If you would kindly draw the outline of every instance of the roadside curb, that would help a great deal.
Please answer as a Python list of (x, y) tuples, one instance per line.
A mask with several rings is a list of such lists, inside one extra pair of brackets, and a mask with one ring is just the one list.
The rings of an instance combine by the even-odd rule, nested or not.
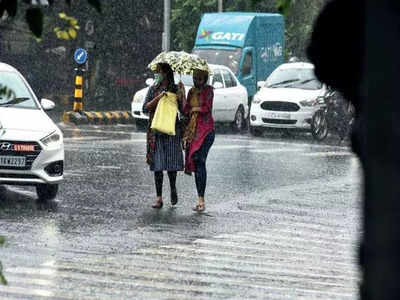
[(63, 113), (61, 120), (67, 123), (72, 123), (78, 125), (86, 125), (88, 124), (101, 125), (130, 124), (134, 124), (135, 121), (130, 112), (126, 111), (84, 111), (80, 112), (68, 111)]

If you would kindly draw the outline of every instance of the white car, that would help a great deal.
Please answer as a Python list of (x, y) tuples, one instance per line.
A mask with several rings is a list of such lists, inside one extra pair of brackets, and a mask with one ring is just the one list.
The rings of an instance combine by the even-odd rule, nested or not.
[[(211, 76), (209, 78), (209, 84), (214, 87), (213, 116), (215, 122), (227, 122), (231, 123), (236, 131), (241, 131), (245, 125), (245, 117), (248, 113), (248, 96), (246, 88), (242, 85), (241, 85), (236, 77), (229, 68), (221, 65), (216, 65), (210, 64), (209, 66), (212, 72)], [(143, 103), (149, 87), (147, 87), (136, 92), (131, 103), (132, 115), (138, 125), (142, 126), (148, 122), (148, 115), (144, 114), (142, 110)], [(179, 82), (181, 79), (185, 86), (186, 92), (193, 86), (193, 81), (191, 76), (187, 75), (175, 75), (175, 81)], [(154, 81), (151, 79), (147, 79), (146, 84), (150, 86)]]
[(282, 64), (272, 72), (265, 82), (258, 82), (258, 86), (262, 88), (255, 94), (252, 102), (250, 112), (250, 132), (255, 135), (259, 135), (267, 128), (279, 128), (290, 129), (311, 130), (311, 119), (315, 112), (320, 106), (318, 97), (324, 96), (327, 90), (326, 86), (317, 80), (314, 73), (314, 68), (313, 64), (300, 62)]
[(10, 65), (0, 62), (0, 88), (6, 87), (8, 92), (3, 91), (0, 95), (0, 184), (9, 185), (35, 185), (39, 200), (46, 201), (55, 198), (58, 191), (58, 184), (63, 181), (64, 156), (63, 134), (53, 121), (49, 117), (45, 111), (54, 108), (55, 103), (45, 98), (39, 101), (23, 75)]

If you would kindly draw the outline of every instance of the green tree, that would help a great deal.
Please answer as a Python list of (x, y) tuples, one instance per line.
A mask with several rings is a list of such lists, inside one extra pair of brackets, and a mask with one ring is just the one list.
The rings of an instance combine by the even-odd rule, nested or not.
[[(296, 56), (302, 59), (306, 59), (305, 49), (309, 42), (314, 22), (319, 13), (323, 7), (329, 0), (276, 0), (276, 7), (277, 11), (285, 16), (286, 52), (287, 56)], [(264, 2), (266, 0), (252, 0), (252, 4), (258, 4)]]
[[(135, 91), (142, 86), (147, 71), (146, 67), (148, 62), (160, 52), (163, 20), (163, 6), (161, 0), (146, 0), (140, 1), (121, 0), (117, 1), (104, 1), (102, 8), (102, 15), (92, 19), (94, 23), (94, 34), (90, 36), (83, 35), (77, 38), (77, 45), (84, 45), (87, 40), (95, 42), (95, 47), (89, 50), (89, 70), (86, 74), (90, 81), (89, 89), (87, 95), (86, 107), (100, 110), (119, 109), (130, 106), (130, 102)], [(77, 10), (70, 13), (80, 19), (89, 13)]]
[[(11, 20), (11, 22), (1, 24), (2, 27), (12, 24), (13, 19), (23, 14), (27, 25), (30, 31), (38, 38), (42, 36), (44, 24), (44, 16), (43, 11), (49, 7), (60, 5), (59, 3), (56, 4), (54, 0), (45, 0), (47, 1), (39, 0), (34, 1), (30, 0), (25, 0), (21, 1), (15, 0), (4, 0), (0, 2), (0, 18), (5, 19)], [(101, 4), (100, 0), (86, 0), (85, 2), (90, 5), (94, 7), (97, 11), (101, 12)], [(71, 5), (71, 2), (77, 3), (77, 2), (81, 3), (82, 0), (65, 0), (65, 4), (69, 6)]]
[(285, 15), (286, 31), (286, 47), (288, 55), (292, 56), (296, 56), (302, 59), (306, 59), (306, 55), (305, 51), (310, 39), (314, 22), (319, 13), (327, 1), (328, 0), (306, 0), (296, 1), (292, 0), (289, 7), (288, 5), (284, 11)]
[(203, 13), (210, 12), (215, 12), (217, 9), (217, 1), (213, 0), (172, 0), (171, 21), (171, 46), (172, 50), (184, 50), (190, 52), (193, 47), (197, 28)]

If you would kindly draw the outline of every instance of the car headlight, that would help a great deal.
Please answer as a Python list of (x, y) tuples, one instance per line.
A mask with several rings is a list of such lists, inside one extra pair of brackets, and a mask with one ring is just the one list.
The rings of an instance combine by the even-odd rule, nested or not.
[(144, 96), (143, 95), (139, 95), (135, 94), (133, 98), (133, 102), (136, 103), (142, 103), (143, 101)]
[(62, 135), (56, 131), (54, 131), (54, 132), (45, 137), (41, 139), (41, 142), (47, 147), (51, 148), (55, 148), (60, 146), (62, 142)]
[(314, 106), (318, 103), (316, 99), (308, 99), (310, 100), (306, 100), (300, 101), (300, 103), (302, 106), (306, 106), (309, 107)]
[(256, 95), (255, 95), (252, 102), (253, 104), (257, 104), (261, 103), (262, 99), (261, 101), (261, 97), (260, 97)]

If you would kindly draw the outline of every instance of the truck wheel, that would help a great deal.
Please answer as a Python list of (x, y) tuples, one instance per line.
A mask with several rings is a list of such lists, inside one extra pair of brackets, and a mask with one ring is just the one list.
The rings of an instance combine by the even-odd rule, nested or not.
[(240, 106), (237, 110), (235, 116), (232, 126), (234, 131), (237, 132), (241, 132), (244, 130), (245, 126), (245, 120), (244, 111), (242, 107)]
[(45, 202), (51, 200), (53, 200), (56, 196), (58, 192), (58, 184), (40, 184), (36, 186), (36, 190), (39, 200), (40, 201)]

